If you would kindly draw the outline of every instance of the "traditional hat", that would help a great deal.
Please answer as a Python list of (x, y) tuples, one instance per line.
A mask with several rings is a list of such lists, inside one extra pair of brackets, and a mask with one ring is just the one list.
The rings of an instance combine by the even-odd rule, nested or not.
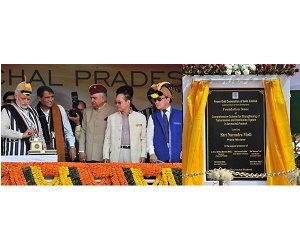
[(19, 83), (16, 89), (16, 91), (20, 92), (25, 95), (28, 96), (30, 96), (32, 93), (32, 89), (31, 84), (26, 82), (26, 76), (24, 75), (25, 80), (23, 82)]
[(89, 89), (90, 95), (92, 95), (98, 93), (107, 93), (107, 89), (103, 86), (100, 84), (94, 84), (90, 86)]
[(156, 92), (153, 88), (149, 88), (151, 89), (148, 89), (147, 93), (147, 97), (150, 103), (152, 103), (151, 101), (152, 97), (150, 96)]
[(162, 83), (154, 84), (150, 87), (155, 91), (150, 91), (150, 96), (153, 98), (157, 98), (159, 96), (163, 95), (169, 98), (172, 98), (172, 94), (170, 90), (170, 89), (166, 86), (171, 84), (169, 82), (160, 82)]

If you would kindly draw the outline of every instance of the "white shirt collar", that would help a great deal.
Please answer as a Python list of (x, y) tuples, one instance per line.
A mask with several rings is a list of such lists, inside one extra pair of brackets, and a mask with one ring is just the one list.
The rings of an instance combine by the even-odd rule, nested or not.
[[(169, 108), (166, 108), (167, 111), (165, 112), (170, 112), (171, 106), (167, 107)], [(163, 110), (160, 111), (163, 113)]]

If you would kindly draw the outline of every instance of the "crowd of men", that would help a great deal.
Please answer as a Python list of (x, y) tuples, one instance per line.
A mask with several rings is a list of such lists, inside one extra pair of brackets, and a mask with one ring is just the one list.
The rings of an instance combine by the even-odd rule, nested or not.
[(182, 111), (172, 107), (172, 89), (169, 81), (151, 85), (146, 95), (151, 105), (140, 112), (133, 104), (133, 88), (129, 86), (122, 86), (116, 90), (115, 105), (107, 104), (107, 90), (102, 84), (94, 84), (89, 87), (91, 106), (86, 106), (85, 102), (79, 100), (78, 107), (81, 113), (76, 113), (75, 117), (70, 115), (61, 105), (55, 103), (55, 93), (49, 86), (42, 86), (37, 89), (38, 104), (34, 108), (30, 104), (32, 89), (31, 84), (26, 82), (26, 76), (24, 81), (18, 84), (15, 90), (4, 94), (1, 109), (1, 155), (27, 155), (30, 148), (30, 139), (37, 138), (42, 141), (44, 150), (53, 149), (57, 151), (58, 161), (103, 162), (149, 162), (153, 163), (162, 162), (181, 162), (182, 144)]

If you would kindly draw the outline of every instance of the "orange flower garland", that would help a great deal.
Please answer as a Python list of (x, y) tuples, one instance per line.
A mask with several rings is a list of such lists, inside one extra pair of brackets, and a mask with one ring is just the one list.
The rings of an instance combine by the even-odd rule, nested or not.
[(9, 171), (8, 167), (4, 168), (2, 166), (1, 173), (1, 185), (11, 185), (12, 183), (9, 175)]
[[(175, 183), (169, 181), (173, 179), (170, 172), (169, 175), (163, 170), (167, 167), (172, 173), (172, 168), (182, 169), (182, 163), (162, 163), (158, 164), (140, 163), (91, 163), (57, 162), (45, 162), (47, 163), (39, 162), (3, 162), (1, 165), (1, 185), (21, 185), (28, 186), (22, 169), (30, 166), (33, 176), (39, 185), (73, 185), (72, 181), (70, 177), (69, 168), (73, 167), (73, 171), (77, 173), (82, 184), (83, 185), (128, 185), (123, 169), (131, 169), (138, 184), (142, 184), (146, 185), (143, 177), (159, 177), (163, 172), (170, 185)], [(45, 177), (54, 177), (51, 182), (45, 182)], [(101, 182), (97, 182), (98, 178)]]

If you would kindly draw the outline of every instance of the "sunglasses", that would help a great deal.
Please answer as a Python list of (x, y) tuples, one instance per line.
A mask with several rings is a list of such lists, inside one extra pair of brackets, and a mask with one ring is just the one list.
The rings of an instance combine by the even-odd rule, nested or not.
[(161, 97), (163, 98), (159, 97), (157, 98), (153, 98), (153, 100), (154, 102), (159, 101), (159, 102), (163, 99), (167, 99), (167, 97)]
[(8, 103), (15, 102), (17, 100), (15, 99), (8, 99), (4, 102)]

